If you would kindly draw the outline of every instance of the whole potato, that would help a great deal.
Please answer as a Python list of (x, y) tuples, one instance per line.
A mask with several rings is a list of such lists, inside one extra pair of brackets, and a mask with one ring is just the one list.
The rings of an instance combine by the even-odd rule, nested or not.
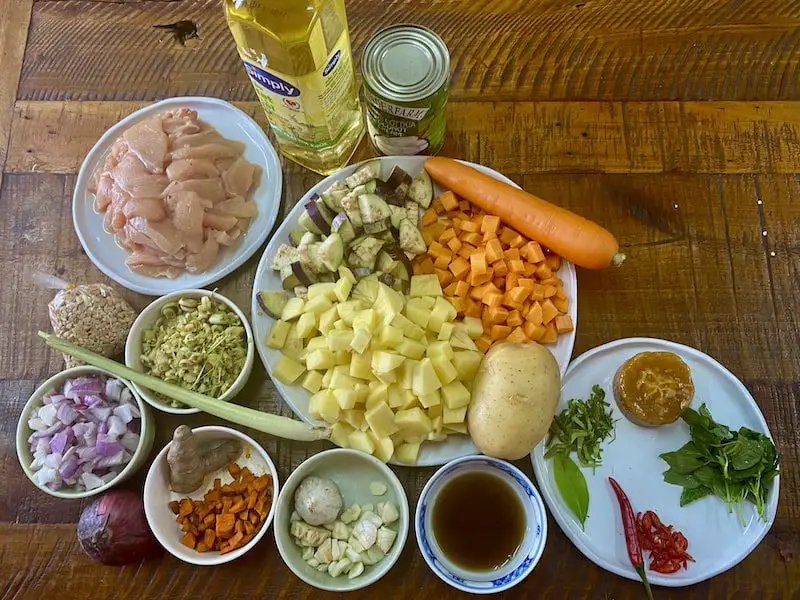
[(542, 345), (535, 343), (502, 343), (491, 348), (484, 357), (473, 383), (472, 396), (468, 411), (468, 428), (473, 441), (485, 455), (514, 461), (528, 455), (547, 433), (559, 401), (561, 383), (559, 366), (551, 352)]

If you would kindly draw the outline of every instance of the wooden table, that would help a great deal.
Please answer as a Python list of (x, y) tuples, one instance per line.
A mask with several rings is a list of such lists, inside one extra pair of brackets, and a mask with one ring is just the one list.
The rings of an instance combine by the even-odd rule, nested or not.
[[(682, 590), (657, 589), (657, 598), (800, 598), (800, 561), (786, 562), (800, 531), (800, 470), (798, 448), (800, 377), (800, 60), (800, 3), (794, 0), (654, 0), (457, 0), (351, 0), (348, 5), (354, 52), (358, 58), (367, 38), (385, 25), (406, 21), (426, 24), (442, 35), (452, 52), (453, 78), (445, 154), (491, 166), (538, 194), (591, 217), (613, 230), (629, 254), (622, 269), (579, 273), (579, 320), (575, 355), (604, 342), (633, 335), (666, 338), (700, 348), (730, 367), (756, 396), (783, 456), (782, 495), (776, 523), (763, 543), (737, 567), (707, 583)], [(70, 206), (76, 172), (87, 150), (117, 119), (158, 98), (204, 94), (231, 100), (264, 122), (250, 85), (236, 57), (218, 0), (189, 0), (132, 2), (0, 0), (0, 305), (3, 315), (0, 354), (0, 490), (0, 584), (3, 598), (328, 598), (302, 583), (281, 563), (271, 533), (257, 548), (233, 564), (203, 570), (169, 557), (119, 569), (98, 566), (83, 555), (77, 545), (74, 525), (85, 503), (53, 499), (36, 490), (19, 469), (14, 449), (15, 426), (23, 404), (38, 383), (61, 368), (61, 359), (35, 338), (35, 330), (49, 328), (46, 305), (52, 293), (35, 286), (31, 276), (38, 270), (79, 282), (108, 281), (86, 258), (72, 229)], [(640, 585), (606, 573), (583, 557), (552, 522), (547, 550), (535, 573), (506, 597), (623, 599), (643, 597)], [(430, 572), (410, 538), (400, 561), (379, 584), (350, 598), (438, 598), (458, 595)], [(270, 451), (284, 480), (304, 458), (329, 446), (285, 443), (248, 431)], [(260, 364), (239, 400), (258, 409), (289, 414)], [(258, 255), (220, 284), (221, 291), (247, 310)], [(284, 214), (319, 176), (286, 162), (283, 207)], [(153, 25), (191, 18), (200, 24), (200, 38), (182, 47)], [(397, 468), (412, 505), (433, 469)], [(159, 413), (155, 454), (180, 420)], [(149, 299), (124, 291), (125, 296), (140, 309)], [(143, 471), (125, 487), (141, 490)], [(190, 425), (214, 423), (215, 419), (196, 415)], [(528, 460), (518, 464), (530, 474)]]

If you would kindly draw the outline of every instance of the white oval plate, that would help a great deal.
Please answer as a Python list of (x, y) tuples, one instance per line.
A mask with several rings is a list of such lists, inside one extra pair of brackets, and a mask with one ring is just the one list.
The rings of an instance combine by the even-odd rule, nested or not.
[[(73, 222), (76, 233), (89, 258), (106, 275), (124, 287), (143, 294), (157, 296), (184, 289), (199, 288), (209, 285), (234, 271), (253, 255), (264, 242), (272, 229), (279, 213), (282, 184), (282, 172), (278, 157), (266, 134), (256, 122), (241, 110), (222, 100), (202, 97), (178, 97), (160, 101), (134, 112), (109, 129), (92, 148), (84, 160), (78, 175), (73, 196)], [(130, 253), (118, 245), (111, 234), (104, 231), (102, 214), (95, 212), (93, 205), (94, 195), (88, 189), (91, 177), (97, 166), (102, 164), (116, 139), (130, 126), (155, 114), (179, 108), (189, 108), (197, 111), (200, 119), (213, 127), (225, 138), (242, 142), (245, 146), (244, 158), (260, 167), (262, 174), (252, 197), (258, 206), (258, 213), (239, 243), (221, 250), (217, 262), (206, 272), (197, 274), (183, 273), (174, 279), (150, 277), (133, 272), (124, 263)]]
[[(257, 296), (258, 291), (282, 291), (280, 276), (269, 267), (279, 245), (289, 242), (289, 232), (298, 227), (298, 219), (305, 203), (313, 194), (324, 191), (337, 180), (342, 180), (356, 170), (361, 164), (356, 164), (347, 167), (321, 181), (307, 192), (287, 216), (270, 241), (259, 264), (254, 281), (251, 314), (257, 349), (264, 365), (281, 395), (297, 416), (307, 422), (316, 423), (308, 414), (308, 404), (311, 394), (299, 386), (286, 386), (272, 376), (274, 367), (282, 354), (278, 351), (265, 346), (266, 337), (274, 321), (258, 309)], [(445, 464), (453, 459), (480, 453), (471, 439), (465, 436), (455, 435), (442, 442), (423, 444), (416, 466), (432, 466)], [(570, 315), (577, 328), (577, 281), (574, 265), (564, 260), (558, 274), (562, 280), (569, 302)], [(399, 166), (413, 176), (422, 170), (426, 156), (397, 156), (393, 157), (382, 157), (381, 177), (386, 178), (392, 167)], [(557, 344), (547, 346), (557, 358), (563, 376), (570, 361), (575, 338), (575, 330), (567, 334), (559, 336)], [(491, 169), (477, 164), (465, 163), (495, 178), (517, 187), (513, 181)], [(435, 184), (434, 194), (440, 194), (444, 189)]]
[(735, 513), (729, 514), (723, 501), (711, 495), (682, 508), (678, 505), (682, 488), (663, 482), (662, 474), (668, 467), (658, 454), (678, 449), (690, 439), (688, 427), (681, 421), (657, 428), (639, 427), (626, 419), (616, 405), (612, 389), (615, 373), (625, 360), (642, 351), (666, 351), (676, 353), (689, 365), (695, 387), (694, 408), (705, 402), (716, 421), (736, 429), (745, 426), (771, 437), (765, 420), (754, 399), (741, 382), (721, 364), (698, 350), (669, 341), (647, 338), (629, 338), (615, 341), (590, 350), (573, 360), (563, 380), (561, 401), (558, 410), (565, 408), (569, 398), (587, 398), (594, 383), (602, 387), (617, 419), (614, 442), (603, 444), (602, 464), (593, 475), (592, 469), (583, 469), (588, 485), (590, 499), (589, 514), (584, 532), (556, 489), (551, 469), (552, 461), (544, 459), (544, 444), (540, 444), (531, 455), (539, 487), (556, 521), (567, 536), (585, 556), (604, 569), (633, 580), (640, 580), (628, 559), (618, 504), (607, 479), (612, 475), (626, 492), (636, 513), (654, 509), (664, 524), (671, 524), (688, 538), (688, 551), (696, 561), (686, 569), (670, 575), (647, 571), (650, 583), (671, 587), (687, 586), (706, 580), (735, 566), (755, 548), (771, 527), (777, 510), (780, 477), (775, 477), (767, 502), (767, 523), (759, 520), (753, 505), (747, 502), (741, 510), (747, 526), (742, 527)]

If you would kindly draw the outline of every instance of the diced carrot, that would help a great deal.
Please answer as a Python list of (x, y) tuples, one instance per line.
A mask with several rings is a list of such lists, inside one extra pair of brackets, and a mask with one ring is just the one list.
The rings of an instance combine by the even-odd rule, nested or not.
[[(445, 287), (443, 287), (443, 293), (448, 296), (453, 296), (455, 295), (456, 287), (456, 282), (451, 283)], [(448, 272), (445, 273), (452, 279), (452, 275)]]
[(550, 277), (545, 279), (543, 279), (539, 280), (539, 283), (543, 285), (549, 285), (556, 286), (562, 285), (562, 282), (557, 277), (553, 276)]
[(472, 253), (476, 252), (476, 247), (470, 244), (466, 243), (462, 243), (462, 247), (458, 250), (457, 255), (467, 259), (468, 260)]
[(558, 335), (554, 323), (550, 323), (545, 326), (545, 333), (540, 340), (540, 343), (544, 344), (551, 343), (556, 343)]
[(433, 241), (428, 247), (427, 252), (429, 255), (435, 258), (445, 253), (450, 254), (448, 250), (443, 247), (438, 241)]
[(522, 310), (523, 306), (523, 303), (515, 301), (506, 294), (503, 299), (502, 304), (510, 308), (516, 310)]
[(457, 234), (461, 232), (461, 227), (462, 221), (461, 219), (456, 217), (452, 219), (452, 226), (454, 230), (455, 230)]
[(429, 228), (425, 227), (421, 228), (421, 233), (426, 246), (435, 241), (435, 237)]
[(528, 262), (524, 262), (524, 273), (525, 277), (531, 277), (535, 274), (536, 270), (536, 266), (532, 263)]
[(481, 225), (481, 232), (486, 233), (490, 232), (495, 233), (499, 230), (500, 226), (500, 220), (498, 216), (492, 215), (486, 215), (483, 219)]
[(473, 233), (469, 232), (462, 235), (462, 242), (471, 244), (474, 246), (480, 246), (483, 242), (482, 236), (478, 233)]
[(468, 294), (470, 289), (470, 285), (462, 280), (456, 282), (455, 295), (461, 297), (466, 297)]
[(549, 299), (557, 309), (562, 313), (566, 313), (568, 310), (568, 301), (565, 299), (556, 296)]
[(469, 294), (469, 297), (476, 301), (480, 301), (485, 294), (489, 291), (492, 286), (488, 283), (472, 287)]
[(481, 251), (477, 251), (471, 255), (469, 259), (471, 264), (471, 273), (475, 275), (481, 275), (487, 273), (487, 265), (486, 256), (485, 252)]
[(441, 235), (439, 240), (442, 244), (446, 244), (449, 240), (455, 238), (456, 234), (455, 230), (451, 228), (447, 228)]
[(493, 239), (486, 243), (486, 251), (487, 261), (491, 264), (503, 258), (503, 252), (501, 242), (497, 239)]
[(514, 260), (521, 260), (521, 256), (520, 251), (516, 248), (511, 248), (503, 252), (504, 256), (507, 261)]
[(477, 233), (479, 230), (479, 226), (470, 220), (471, 221), (466, 221), (462, 222), (462, 231), (470, 233)]
[(456, 209), (459, 207), (459, 201), (457, 197), (453, 192), (449, 190), (438, 196), (438, 198), (442, 204), (444, 208), (448, 211)]
[(496, 277), (491, 281), (500, 289), (504, 289), (505, 287), (505, 279), (501, 276), (500, 277)]
[(434, 208), (429, 208), (423, 213), (421, 222), (423, 227), (435, 223), (438, 219), (438, 215)]
[(188, 532), (181, 538), (180, 543), (191, 549), (195, 549), (197, 543), (196, 536), (190, 532)]
[(544, 324), (548, 324), (559, 314), (558, 310), (548, 298), (541, 303), (542, 311), (542, 321)]
[(552, 276), (552, 272), (546, 264), (542, 263), (537, 267), (536, 274), (537, 278), (541, 280), (549, 278)]
[(432, 234), (435, 240), (438, 240), (448, 225), (443, 221), (437, 221), (431, 225), (427, 228)]
[(528, 299), (531, 291), (529, 288), (518, 285), (507, 292), (507, 294), (513, 301), (521, 303)]
[(430, 208), (434, 210), (439, 214), (446, 212), (444, 207), (439, 197), (437, 197), (433, 199), (433, 200)]
[(561, 264), (561, 257), (556, 254), (549, 254), (545, 259), (545, 263), (552, 271), (556, 271), (560, 268)]
[(471, 204), (466, 200), (462, 200), (459, 202), (459, 206), (460, 210), (465, 211), (471, 210)]
[(524, 332), (523, 327), (518, 326), (513, 329), (511, 333), (506, 337), (505, 342), (518, 343), (522, 343), (530, 341)]
[(511, 272), (507, 275), (506, 280), (506, 289), (512, 289), (518, 286), (518, 282), (520, 278), (518, 273)]
[(523, 247), (526, 242), (525, 238), (517, 233), (517, 236), (510, 241), (509, 244), (511, 247), (517, 249)]
[[(503, 295), (499, 293), (493, 292), (486, 292), (481, 299), (482, 303), (494, 308), (499, 308), (503, 301)], [(505, 311), (506, 315), (507, 317), (507, 311)]]
[(438, 269), (446, 269), (450, 263), (452, 256), (449, 252), (445, 255), (441, 255), (437, 256), (434, 262), (434, 266)]
[(561, 283), (560, 283), (556, 285), (556, 297), (560, 299), (566, 300), (567, 298), (566, 293)]
[(504, 260), (500, 260), (492, 264), (494, 268), (496, 274), (500, 276), (504, 276), (508, 274), (509, 271), (507, 262)]
[(493, 275), (492, 271), (486, 273), (477, 275), (472, 273), (470, 273), (468, 282), (470, 286), (478, 286), (492, 281)]
[(568, 315), (560, 315), (555, 318), (555, 324), (556, 330), (558, 334), (569, 332), (574, 329), (573, 323), (571, 317)]
[(530, 340), (540, 342), (546, 331), (545, 327), (539, 324), (536, 324), (530, 321), (526, 321), (525, 325), (523, 326), (525, 334)]
[(433, 261), (429, 258), (426, 257), (420, 264), (420, 274), (435, 274), (435, 269)]
[(518, 235), (516, 231), (507, 227), (502, 227), (499, 235), (500, 239), (503, 243), (507, 245)]
[(529, 289), (532, 290), (534, 289), (535, 282), (533, 279), (525, 278), (519, 278), (518, 282), (518, 286), (524, 287)]
[(483, 334), (475, 340), (475, 344), (481, 352), (486, 352), (491, 346), (493, 342), (492, 338), (485, 334)]
[(541, 262), (545, 260), (545, 256), (540, 244), (534, 241), (531, 241), (526, 244), (525, 249), (525, 253), (529, 262), (536, 263)]
[(513, 310), (509, 312), (508, 317), (506, 321), (509, 326), (513, 327), (517, 327), (521, 326), (524, 322), (524, 320), (519, 310)]
[(470, 267), (466, 260), (459, 256), (450, 263), (449, 268), (455, 279), (460, 280), (465, 278), (469, 272)]
[(524, 273), (524, 265), (523, 261), (519, 260), (508, 260), (509, 270), (513, 273)]
[(458, 252), (462, 245), (461, 241), (458, 237), (454, 237), (447, 241), (447, 247), (454, 253)]
[(488, 323), (492, 325), (499, 324), (504, 324), (507, 320), (510, 314), (508, 310), (498, 306), (490, 306), (486, 310), (487, 319)]
[(532, 300), (539, 301), (543, 301), (545, 298), (544, 293), (545, 289), (543, 285), (538, 284), (534, 283), (531, 289), (531, 293), (530, 298)]
[(542, 306), (540, 302), (533, 302), (531, 305), (529, 310), (525, 317), (527, 321), (532, 323), (536, 325), (543, 325), (543, 311)]
[(497, 239), (497, 234), (493, 232), (487, 232), (482, 234), (482, 243), (486, 243), (494, 239)]
[(546, 298), (550, 298), (554, 297), (556, 293), (556, 289), (555, 286), (549, 285), (545, 285), (544, 288), (544, 297)]
[(479, 302), (475, 302), (472, 298), (468, 297), (465, 300), (465, 306), (464, 310), (465, 316), (480, 318), (482, 313), (482, 306)]
[(465, 305), (465, 298), (454, 296), (456, 297), (448, 297), (448, 301), (451, 303), (458, 313), (464, 313)]
[(481, 231), (483, 219), (485, 215), (482, 212), (472, 217), (471, 221), (474, 223), (478, 226), (478, 231), (480, 232)]
[(504, 325), (493, 325), (490, 331), (490, 336), (492, 340), (497, 341), (504, 340), (511, 332), (511, 327)]

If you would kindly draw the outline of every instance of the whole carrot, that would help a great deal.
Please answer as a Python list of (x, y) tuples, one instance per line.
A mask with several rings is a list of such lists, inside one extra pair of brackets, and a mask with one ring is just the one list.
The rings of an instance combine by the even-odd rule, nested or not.
[(531, 239), (544, 244), (551, 250), (577, 265), (588, 269), (600, 269), (613, 265), (618, 266), (624, 261), (625, 255), (620, 253), (618, 241), (608, 230), (587, 219), (483, 173), (469, 166), (452, 159), (441, 157), (431, 157), (426, 160), (425, 169), (435, 181), (489, 213), (497, 216), (509, 226)]
[(609, 481), (615, 493), (620, 507), (626, 542), (627, 550), (630, 562), (642, 580), (649, 600), (653, 600), (653, 595), (646, 574), (638, 533), (636, 518), (629, 500), (627, 496), (616, 480), (609, 476)]

